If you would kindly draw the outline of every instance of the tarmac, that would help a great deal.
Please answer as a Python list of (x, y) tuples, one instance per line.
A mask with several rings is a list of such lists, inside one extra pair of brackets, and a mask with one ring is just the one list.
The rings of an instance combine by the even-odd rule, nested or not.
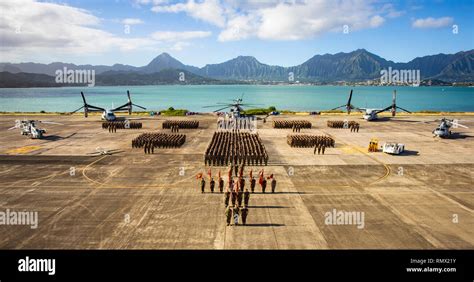
[[(262, 167), (267, 176), (273, 173), (277, 182), (276, 193), (262, 193), (257, 183), (256, 192), (250, 196), (248, 221), (246, 226), (226, 226), (222, 193), (210, 193), (207, 180), (206, 194), (200, 192), (195, 174), (202, 172), (205, 176), (209, 168), (204, 165), (204, 153), (216, 128), (217, 117), (208, 114), (183, 117), (143, 117), (143, 129), (118, 130), (114, 134), (102, 129), (99, 116), (59, 115), (38, 116), (30, 115), (0, 115), (0, 210), (38, 212), (38, 225), (35, 229), (28, 225), (0, 225), (0, 249), (474, 249), (474, 116), (448, 116), (469, 127), (452, 129), (455, 133), (452, 139), (433, 138), (431, 131), (439, 124), (431, 121), (441, 117), (407, 115), (367, 122), (358, 115), (342, 116), (338, 115), (308, 116), (283, 115), (269, 117), (266, 122), (258, 121), (258, 132), (269, 155), (269, 166), (246, 167), (245, 174), (252, 168), (255, 176)], [(200, 121), (199, 129), (180, 129), (186, 136), (186, 143), (179, 149), (155, 149), (155, 154), (144, 154), (143, 149), (131, 149), (131, 140), (143, 132), (171, 132), (160, 128), (164, 119), (196, 119)], [(328, 148), (325, 155), (313, 155), (313, 148), (293, 148), (286, 144), (286, 135), (292, 133), (291, 129), (273, 129), (270, 122), (277, 119), (304, 119), (312, 122), (312, 129), (302, 129), (300, 134), (331, 135), (335, 140), (336, 148)], [(38, 124), (47, 131), (44, 139), (31, 139), (21, 135), (18, 129), (7, 131), (19, 118), (53, 121), (65, 124)], [(406, 153), (396, 156), (379, 152), (367, 153), (370, 138), (378, 138), (379, 145), (391, 141), (405, 144)], [(347, 221), (327, 223), (328, 214), (334, 211), (363, 215), (363, 226)], [(356, 134), (348, 129), (327, 128), (326, 120), (354, 120), (360, 123), (360, 131)], [(212, 167), (213, 177), (220, 170), (224, 177), (227, 167)], [(99, 155), (100, 150), (117, 150), (111, 155)]]

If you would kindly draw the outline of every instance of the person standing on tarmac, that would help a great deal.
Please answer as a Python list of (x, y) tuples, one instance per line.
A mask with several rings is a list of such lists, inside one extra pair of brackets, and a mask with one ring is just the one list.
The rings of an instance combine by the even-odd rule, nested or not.
[(204, 193), (205, 189), (205, 181), (203, 176), (200, 181), (201, 192)]
[(221, 176), (219, 176), (218, 181), (218, 185), (220, 193), (223, 193), (224, 183), (224, 181)]
[(263, 178), (261, 186), (262, 190), (262, 193), (265, 193), (266, 185), (267, 185), (267, 181), (268, 180), (264, 179)]
[(249, 189), (246, 189), (243, 195), (244, 202), (244, 206), (248, 206), (249, 203), (250, 193), (248, 190)]
[(229, 226), (231, 224), (232, 214), (232, 208), (229, 206), (227, 206), (225, 212), (227, 226)]
[(229, 200), (231, 195), (231, 191), (230, 193), (229, 189), (227, 189), (224, 194), (224, 203), (227, 208), (229, 205)]
[(240, 208), (240, 212), (242, 224), (245, 225), (246, 225), (246, 222), (248, 214), (248, 208), (245, 206), (244, 206)]
[(235, 205), (232, 210), (232, 214), (233, 220), (235, 225), (238, 225), (239, 215), (239, 207), (236, 205)]
[(270, 177), (271, 181), (271, 187), (272, 193), (275, 193), (276, 187), (276, 181), (273, 175), (273, 173)]
[(210, 182), (210, 188), (212, 194), (214, 192), (215, 182), (212, 176)]

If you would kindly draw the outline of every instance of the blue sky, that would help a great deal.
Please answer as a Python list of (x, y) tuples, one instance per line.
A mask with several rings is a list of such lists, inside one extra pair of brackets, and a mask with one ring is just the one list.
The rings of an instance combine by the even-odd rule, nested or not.
[[(406, 62), (418, 56), (469, 50), (474, 48), (474, 1), (374, 1), (352, 0), (327, 1), (231, 0), (141, 0), (89, 1), (70, 0), (41, 2), (30, 0), (6, 0), (0, 4), (5, 12), (0, 15), (0, 19), (7, 24), (0, 27), (2, 55), (0, 61), (49, 63), (55, 61), (70, 62), (78, 64), (102, 64), (109, 65), (117, 63), (141, 66), (146, 64), (162, 52), (167, 52), (184, 63), (201, 67), (207, 63), (219, 63), (241, 55), (250, 55), (267, 64), (288, 66), (297, 65), (317, 54), (347, 52), (363, 48), (384, 58), (398, 62)], [(453, 25), (458, 26), (458, 33), (453, 32)], [(349, 30), (344, 34), (344, 25)]]

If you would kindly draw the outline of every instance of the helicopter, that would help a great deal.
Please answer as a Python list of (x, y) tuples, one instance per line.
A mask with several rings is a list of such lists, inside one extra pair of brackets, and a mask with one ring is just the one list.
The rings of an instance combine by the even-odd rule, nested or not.
[(204, 108), (223, 107), (213, 111), (215, 113), (225, 109), (230, 108), (229, 115), (237, 118), (243, 116), (241, 113), (243, 110), (242, 106), (260, 106), (257, 104), (245, 104), (244, 105), (243, 100), (244, 92), (239, 99), (232, 99), (232, 103), (218, 103), (215, 105), (208, 106), (204, 106)]
[(331, 109), (332, 110), (334, 110), (342, 108), (346, 108), (347, 113), (350, 114), (351, 110), (354, 109), (360, 112), (363, 112), (363, 118), (368, 121), (371, 121), (379, 119), (378, 118), (377, 114), (383, 112), (391, 110), (392, 116), (396, 115), (397, 108), (408, 113), (412, 113), (411, 112), (407, 110), (396, 105), (396, 90), (393, 91), (392, 105), (382, 109), (361, 108), (355, 107), (351, 104), (352, 95), (354, 91), (351, 89), (349, 97), (347, 104)]
[(14, 126), (8, 129), (9, 130), (15, 129), (18, 128), (21, 130), (21, 135), (26, 135), (32, 139), (39, 139), (43, 138), (45, 132), (47, 131), (45, 130), (37, 127), (36, 123), (54, 124), (63, 125), (60, 123), (46, 121), (32, 120), (17, 120)]
[(129, 101), (127, 103), (123, 105), (113, 109), (106, 109), (88, 104), (83, 93), (84, 92), (81, 92), (82, 100), (83, 98), (84, 105), (72, 112), (70, 114), (74, 113), (82, 109), (84, 109), (84, 115), (87, 119), (88, 115), (88, 112), (102, 112), (101, 118), (102, 120), (111, 121), (115, 121), (119, 119), (115, 116), (115, 112), (122, 111), (127, 111), (130, 116), (132, 111), (132, 106), (135, 106), (140, 108), (146, 110), (146, 108), (132, 103), (130, 93), (127, 89), (128, 100)]
[(468, 128), (468, 127), (459, 123), (457, 119), (451, 119), (443, 118), (440, 120), (434, 120), (436, 121), (440, 121), (440, 122), (439, 126), (432, 131), (434, 137), (447, 138), (451, 137), (452, 133), (450, 129), (451, 127), (455, 128), (459, 127)]

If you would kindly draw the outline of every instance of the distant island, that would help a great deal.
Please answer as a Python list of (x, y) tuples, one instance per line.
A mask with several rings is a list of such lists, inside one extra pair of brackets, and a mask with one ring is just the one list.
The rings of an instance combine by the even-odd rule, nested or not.
[(421, 57), (416, 58), (406, 63), (397, 63), (386, 60), (364, 49), (359, 49), (352, 52), (332, 54), (316, 55), (299, 65), (291, 67), (272, 66), (259, 62), (256, 58), (249, 56), (240, 56), (228, 61), (218, 64), (209, 64), (201, 68), (184, 64), (167, 53), (162, 53), (145, 66), (140, 67), (118, 64), (112, 66), (96, 65), (79, 65), (57, 62), (49, 64), (29, 63), (0, 63), (0, 88), (84, 86), (88, 83), (60, 83), (56, 81), (57, 71), (64, 69), (75, 71), (87, 70), (94, 71), (95, 79), (94, 83), (98, 86), (143, 85), (161, 85), (178, 84), (189, 85), (212, 84), (285, 84), (336, 85), (411, 85), (410, 83), (398, 82), (382, 83), (380, 79), (382, 71), (390, 68), (396, 70), (418, 70), (420, 75), (420, 82), (415, 86), (474, 86), (474, 50), (464, 51), (453, 54), (440, 54)]

